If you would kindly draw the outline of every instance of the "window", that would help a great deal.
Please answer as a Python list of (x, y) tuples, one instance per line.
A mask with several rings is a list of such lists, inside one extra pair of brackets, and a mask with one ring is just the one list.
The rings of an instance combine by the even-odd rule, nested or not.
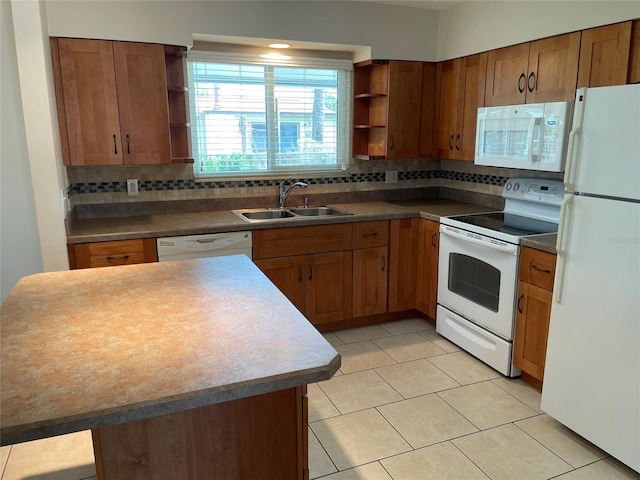
[(254, 176), (284, 173), (328, 172), (347, 169), (351, 143), (351, 100), (352, 64), (343, 60), (327, 60), (305, 59), (286, 63), (269, 61), (255, 56), (212, 54), (208, 52), (190, 52), (188, 65), (194, 170), (195, 177)]

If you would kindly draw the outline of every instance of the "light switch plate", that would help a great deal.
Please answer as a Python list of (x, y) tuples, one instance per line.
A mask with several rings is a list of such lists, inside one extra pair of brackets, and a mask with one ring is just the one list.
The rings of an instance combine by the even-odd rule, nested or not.
[(135, 196), (139, 194), (139, 189), (138, 180), (136, 179), (127, 179), (127, 192), (129, 196)]

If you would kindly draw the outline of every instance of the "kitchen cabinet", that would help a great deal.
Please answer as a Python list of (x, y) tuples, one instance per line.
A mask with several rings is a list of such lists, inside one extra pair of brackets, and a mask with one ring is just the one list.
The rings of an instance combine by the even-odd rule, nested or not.
[[(433, 122), (434, 64), (427, 64), (423, 70), (423, 62), (387, 60), (371, 60), (354, 65), (354, 92), (352, 148), (354, 158), (365, 159), (388, 159), (416, 158), (423, 150), (427, 156), (431, 156), (430, 139), (432, 135)], [(421, 141), (421, 137), (426, 134), (428, 139)]]
[(188, 90), (186, 76), (186, 47), (165, 45), (165, 58), (169, 115), (171, 150), (171, 163), (193, 163), (195, 159), (191, 158), (190, 128), (188, 104)]
[(51, 43), (58, 116), (60, 125), (63, 157), (66, 165), (162, 164), (171, 162), (169, 120), (165, 63), (165, 51), (163, 45), (62, 38), (52, 38)]
[(382, 314), (387, 312), (388, 284), (388, 251), (389, 220), (354, 223), (353, 279), (353, 318), (370, 315)]
[(632, 21), (605, 26), (582, 31), (582, 41), (580, 52), (578, 79), (578, 88), (585, 87), (597, 87), (627, 84), (627, 78), (631, 40)]
[(436, 70), (436, 86), (435, 129), (434, 142), (437, 158), (459, 159), (473, 161), (475, 152), (475, 139), (477, 119), (477, 108), (484, 106), (487, 53), (480, 54), (438, 63)]
[(78, 244), (69, 245), (68, 249), (71, 269), (75, 269), (148, 263), (157, 261), (156, 238), (146, 238), (144, 239), (138, 239)]
[(486, 85), (485, 106), (492, 106), (563, 101), (570, 101), (574, 99), (578, 72), (578, 64), (580, 56), (581, 32), (567, 34), (502, 48), (488, 52)]
[(253, 252), (254, 262), (307, 318), (313, 325), (348, 319), (352, 317), (352, 224), (347, 224), (268, 229), (253, 231)]
[(634, 20), (632, 26), (632, 32), (630, 50), (630, 63), (627, 83), (640, 83), (640, 20)]
[(419, 227), (418, 274), (417, 295), (416, 308), (422, 313), (435, 320), (436, 310), (437, 281), (438, 269), (439, 237), (439, 223), (430, 220), (422, 219)]
[(541, 390), (543, 380), (552, 297), (553, 283), (555, 272), (556, 255), (529, 248), (523, 247), (521, 252), (518, 289), (513, 363), (523, 371), (521, 378)]
[(388, 312), (395, 312), (413, 309), (416, 307), (417, 284), (418, 280), (417, 255), (419, 250), (420, 218), (407, 218), (390, 220), (389, 249), (389, 289)]

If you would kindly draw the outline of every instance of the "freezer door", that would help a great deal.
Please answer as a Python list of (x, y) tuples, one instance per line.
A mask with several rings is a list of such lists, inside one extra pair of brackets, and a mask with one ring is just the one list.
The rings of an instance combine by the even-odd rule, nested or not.
[[(640, 472), (640, 203), (576, 196), (569, 203), (560, 226), (559, 254), (551, 315), (541, 408), (553, 417), (624, 463)], [(558, 299), (557, 288), (562, 292)]]
[(569, 137), (569, 145), (565, 175), (565, 184), (568, 191), (632, 199), (640, 199), (640, 84), (620, 86), (578, 89), (576, 99), (572, 130)]

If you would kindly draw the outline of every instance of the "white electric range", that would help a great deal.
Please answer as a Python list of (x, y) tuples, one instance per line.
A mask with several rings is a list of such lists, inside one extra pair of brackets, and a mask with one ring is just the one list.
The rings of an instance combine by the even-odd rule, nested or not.
[(508, 376), (516, 376), (521, 373), (512, 363), (520, 242), (523, 237), (553, 233), (557, 232), (564, 187), (562, 180), (523, 178), (511, 178), (505, 184), (502, 195), (505, 199), (504, 211), (445, 217), (441, 218), (436, 325), (436, 330), (445, 337), (501, 373)]

